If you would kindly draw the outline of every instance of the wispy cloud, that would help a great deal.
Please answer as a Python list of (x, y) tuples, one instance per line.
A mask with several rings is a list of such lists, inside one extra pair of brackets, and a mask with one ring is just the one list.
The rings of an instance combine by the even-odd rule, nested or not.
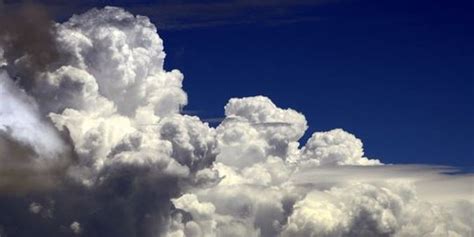
[(152, 8), (144, 8), (141, 6), (136, 6), (132, 11), (142, 12), (156, 20), (157, 27), (161, 29), (184, 29), (191, 28), (210, 27), (226, 25), (234, 25), (258, 23), (268, 25), (285, 24), (311, 20), (312, 21), (319, 19), (315, 17), (301, 16), (308, 7), (314, 7), (331, 2), (327, 0), (315, 0), (297, 1), (277, 0), (255, 1), (239, 0), (237, 1), (216, 1), (212, 3), (166, 4)]
[[(85, 11), (92, 7), (101, 7), (107, 5), (115, 5), (123, 7), (136, 14), (145, 15), (151, 18), (155, 25), (161, 30), (180, 30), (194, 28), (201, 28), (232, 25), (257, 24), (271, 26), (303, 22), (318, 21), (320, 18), (309, 13), (311, 9), (324, 5), (336, 2), (338, 0), (301, 0), (297, 1), (285, 0), (263, 0), (259, 1), (241, 0), (222, 0), (205, 2), (187, 1), (169, 1), (146, 3), (126, 0), (116, 1), (95, 1), (85, 0), (81, 1), (47, 0), (38, 0), (33, 2), (43, 5), (58, 19), (66, 19), (74, 13)], [(10, 8), (19, 6), (23, 1), (5, 1), (3, 3), (3, 8)]]
[(471, 172), (465, 173), (461, 172), (458, 168), (446, 166), (420, 165), (384, 165), (382, 166), (367, 166), (319, 167), (309, 167), (305, 169), (301, 169), (298, 174), (291, 178), (296, 184), (314, 187), (334, 186), (335, 184), (349, 182), (357, 182), (370, 183), (390, 180), (395, 181), (407, 181), (413, 183), (416, 187), (418, 194), (422, 199), (433, 202), (443, 202), (453, 200), (473, 200), (474, 185), (472, 183), (474, 176)]

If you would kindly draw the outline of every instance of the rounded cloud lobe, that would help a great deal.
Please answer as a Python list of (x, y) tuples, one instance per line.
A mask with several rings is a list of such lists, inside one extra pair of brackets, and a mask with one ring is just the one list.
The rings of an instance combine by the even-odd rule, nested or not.
[[(353, 166), (384, 167), (381, 161), (365, 157), (361, 140), (341, 129), (314, 133), (305, 145), (298, 143), (308, 127), (305, 116), (295, 110), (278, 108), (268, 97), (231, 98), (225, 107), (225, 119), (214, 129), (197, 117), (180, 114), (180, 109), (187, 104), (187, 96), (182, 87), (183, 76), (178, 70), (166, 71), (163, 67), (165, 57), (162, 40), (147, 17), (133, 15), (119, 8), (107, 7), (75, 15), (65, 22), (53, 24), (55, 47), (60, 53), (52, 66), (37, 68), (35, 72), (13, 75), (6, 73), (28, 67), (28, 57), (17, 53), (19, 60), (1, 60), (0, 89), (0, 175), (0, 235), (11, 236), (153, 236), (417, 236), (472, 236), (472, 215), (465, 214), (473, 209), (472, 199), (439, 204), (420, 200), (410, 179), (357, 182), (347, 179), (330, 180), (318, 185), (295, 182), (293, 177), (307, 170)], [(34, 76), (34, 82), (30, 87), (23, 89), (18, 75)], [(323, 177), (310, 177), (315, 181)]]
[(381, 164), (379, 160), (364, 158), (363, 146), (361, 140), (357, 138), (353, 135), (341, 129), (335, 129), (327, 132), (315, 132), (303, 148), (299, 161), (303, 163), (326, 166), (324, 165), (377, 165)]

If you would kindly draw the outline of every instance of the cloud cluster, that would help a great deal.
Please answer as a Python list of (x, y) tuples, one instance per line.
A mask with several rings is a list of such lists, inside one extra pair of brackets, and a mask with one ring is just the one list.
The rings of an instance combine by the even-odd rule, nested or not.
[[(107, 7), (75, 15), (65, 22), (51, 24), (54, 48), (59, 50), (58, 58), (45, 67), (36, 67), (31, 72), (29, 51), (16, 54), (18, 58), (3, 60), (0, 77), (0, 230), (0, 236), (170, 236), (420, 236), (472, 236), (472, 212), (474, 205), (465, 184), (473, 180), (470, 174), (454, 180), (441, 173), (441, 169), (427, 167), (412, 171), (413, 167), (395, 169), (377, 160), (364, 157), (362, 141), (342, 129), (314, 133), (305, 145), (298, 143), (308, 127), (305, 117), (295, 110), (279, 108), (268, 98), (261, 96), (230, 99), (225, 108), (225, 119), (214, 129), (197, 117), (180, 114), (180, 109), (187, 104), (187, 96), (182, 87), (183, 76), (178, 70), (166, 71), (163, 67), (165, 55), (162, 41), (148, 17), (133, 15), (119, 8)], [(446, 181), (463, 190), (439, 203), (424, 199), (416, 191), (418, 184), (434, 181)], [(26, 87), (20, 82), (26, 77), (33, 77), (34, 83)], [(28, 73), (11, 74), (29, 68)]]
[[(61, 50), (61, 58), (55, 67), (34, 72), (35, 82), (28, 90), (28, 95), (3, 71), (1, 80), (2, 109), (0, 119), (2, 138), (33, 151), (9, 155), (2, 150), (2, 168), (9, 163), (15, 162), (27, 155), (37, 160), (53, 159), (52, 163), (69, 160), (68, 164), (62, 166), (62, 173), (55, 179), (61, 179), (61, 184), (56, 184), (53, 190), (35, 192), (35, 205), (27, 204), (32, 198), (28, 195), (14, 201), (33, 207), (34, 212), (39, 212), (49, 199), (55, 204), (50, 207), (50, 224), (40, 230), (45, 236), (56, 235), (82, 234), (86, 236), (154, 236), (166, 231), (166, 225), (171, 208), (170, 198), (179, 194), (182, 187), (200, 181), (196, 176), (197, 172), (209, 167), (215, 159), (217, 143), (213, 129), (197, 118), (178, 114), (181, 106), (187, 104), (187, 97), (181, 87), (183, 76), (177, 69), (170, 72), (163, 70), (164, 55), (162, 41), (156, 33), (156, 29), (146, 17), (136, 17), (122, 9), (109, 7), (101, 10), (95, 9), (81, 15), (74, 16), (67, 22), (54, 25), (56, 47)], [(23, 216), (15, 217), (16, 207), (2, 209), (1, 224), (8, 235), (27, 235), (39, 230), (25, 226), (36, 225)], [(19, 169), (14, 175), (8, 170), (2, 172), (3, 186), (12, 186), (25, 169)], [(6, 67), (22, 68), (22, 64), (30, 64), (28, 58)], [(48, 169), (36, 171), (42, 176), (52, 172)], [(22, 166), (30, 166), (31, 162), (23, 162)], [(6, 206), (9, 201), (5, 199), (0, 202)], [(5, 222), (10, 217), (15, 221)], [(72, 148), (73, 154), (66, 152)]]
[[(459, 213), (448, 213), (437, 206), (418, 200), (413, 192), (413, 189), (396, 183), (389, 183), (382, 185), (362, 184), (357, 183), (339, 187), (335, 187), (325, 191), (313, 191), (307, 194), (305, 198), (295, 203), (293, 214), (288, 218), (288, 223), (281, 236), (468, 236), (472, 234), (470, 223), (459, 218)], [(466, 208), (472, 208), (472, 204), (467, 204)]]

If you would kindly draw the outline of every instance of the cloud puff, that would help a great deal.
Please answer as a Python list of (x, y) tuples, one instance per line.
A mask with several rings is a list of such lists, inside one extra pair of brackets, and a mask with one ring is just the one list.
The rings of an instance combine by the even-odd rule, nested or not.
[[(421, 236), (468, 236), (473, 233), (468, 223), (463, 223), (459, 217), (459, 213), (450, 213), (437, 206), (418, 200), (414, 194), (413, 189), (396, 183), (388, 183), (380, 186), (356, 183), (342, 187), (335, 187), (323, 192), (317, 191), (310, 192), (306, 197), (295, 204), (293, 214), (288, 218), (288, 223), (281, 236)], [(474, 204), (470, 203), (467, 208), (472, 210)]]
[(303, 148), (302, 153), (298, 161), (307, 165), (311, 164), (324, 166), (329, 165), (376, 165), (381, 164), (379, 160), (372, 160), (362, 156), (364, 155), (363, 146), (361, 140), (357, 138), (353, 135), (341, 129), (335, 129), (327, 132), (315, 132), (311, 137)]
[(70, 226), (70, 227), (74, 234), (80, 234), (81, 232), (81, 228), (80, 223), (76, 222), (73, 222)]
[[(162, 41), (148, 17), (133, 15), (119, 8), (107, 7), (76, 15), (65, 22), (48, 25), (58, 56), (44, 67), (27, 68), (34, 59), (18, 54), (0, 62), (0, 177), (0, 235), (15, 236), (160, 236), (417, 236), (470, 236), (472, 232), (472, 175), (445, 175), (449, 168), (383, 165), (379, 160), (365, 158), (361, 140), (341, 129), (314, 133), (304, 146), (298, 143), (308, 127), (304, 115), (292, 109), (279, 108), (269, 98), (262, 96), (230, 99), (225, 108), (225, 119), (215, 129), (195, 116), (180, 115), (180, 109), (187, 104), (187, 96), (182, 87), (183, 75), (177, 70), (166, 71), (163, 67), (165, 55)], [(438, 193), (438, 183), (445, 183), (450, 194)], [(27, 87), (19, 82), (33, 77), (33, 83)]]
[(299, 145), (298, 141), (303, 135), (308, 126), (305, 117), (300, 113), (291, 109), (282, 109), (277, 107), (269, 98), (260, 96), (237, 99), (230, 99), (225, 108), (226, 117), (216, 129), (220, 148), (220, 153), (217, 160), (226, 164), (241, 167), (248, 166), (256, 162), (263, 161), (270, 155), (280, 157), (284, 159), (292, 156), (296, 152)]
[[(81, 166), (87, 170), (76, 171), (75, 173), (87, 174), (83, 178), (85, 182), (89, 182), (105, 167), (117, 164), (156, 164), (166, 170), (176, 169), (177, 173), (186, 173), (187, 167), (181, 167), (174, 158), (182, 160), (186, 157), (172, 157), (179, 150), (174, 142), (175, 136), (184, 136), (192, 126), (181, 128), (178, 134), (169, 134), (163, 139), (158, 129), (169, 125), (159, 125), (160, 120), (167, 123), (163, 118), (174, 115), (178, 117), (179, 108), (187, 102), (186, 94), (181, 88), (182, 74), (176, 70), (167, 73), (163, 68), (164, 55), (162, 41), (156, 33), (156, 29), (146, 17), (135, 16), (118, 8), (108, 7), (101, 10), (94, 9), (83, 14), (73, 16), (69, 21), (57, 25), (57, 43), (62, 50), (62, 54), (67, 56), (55, 71), (39, 72), (40, 82), (31, 92), (37, 99), (43, 112), (49, 116), (58, 129), (69, 133)], [(193, 145), (202, 144), (187, 144), (185, 149), (194, 149)], [(200, 138), (198, 133), (192, 137), (193, 141)]]

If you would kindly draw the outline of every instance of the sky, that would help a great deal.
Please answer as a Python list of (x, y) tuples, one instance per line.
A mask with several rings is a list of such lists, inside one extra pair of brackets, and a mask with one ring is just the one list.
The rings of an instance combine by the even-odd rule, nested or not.
[[(188, 94), (190, 103), (184, 110), (204, 118), (223, 118), (223, 107), (229, 98), (257, 95), (269, 96), (279, 106), (293, 108), (305, 114), (309, 124), (309, 129), (303, 138), (302, 143), (315, 131), (323, 131), (338, 127), (348, 130), (363, 139), (368, 157), (382, 157), (388, 163), (425, 163), (472, 167), (474, 154), (474, 117), (473, 113), (474, 97), (474, 30), (473, 1), (384, 1), (356, 0), (352, 1), (330, 1), (298, 6), (278, 2), (247, 11), (238, 10), (231, 16), (216, 16), (218, 23), (213, 23), (214, 18), (194, 26), (194, 21), (200, 21), (199, 16), (186, 18), (182, 26), (160, 27), (160, 17), (150, 18), (158, 27), (168, 56), (165, 65), (167, 69), (179, 68), (185, 74), (184, 87)], [(135, 4), (119, 3), (133, 12)], [(271, 13), (276, 7), (283, 10), (282, 16)], [(255, 18), (254, 13), (263, 15)]]
[(472, 171), (473, 31), (470, 26), (472, 3), (467, 2), (401, 1), (396, 2), (309, 0), (159, 1), (80, 1), (43, 0), (30, 2), (0, 1), (0, 236), (177, 237), (295, 237), (318, 236), (339, 237), (394, 236), (473, 236), (474, 175)]

